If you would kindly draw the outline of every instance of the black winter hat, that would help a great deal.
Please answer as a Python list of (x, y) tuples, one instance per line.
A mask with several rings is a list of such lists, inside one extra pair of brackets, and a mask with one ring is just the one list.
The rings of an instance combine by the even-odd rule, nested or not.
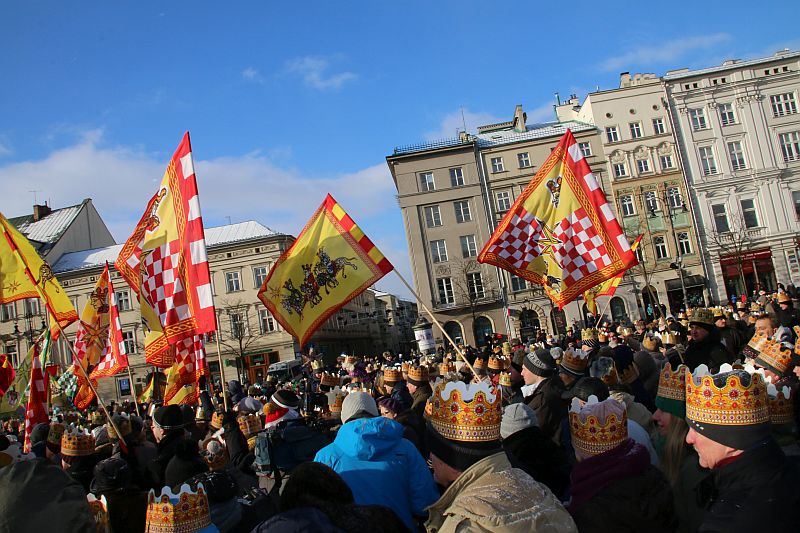
[(529, 371), (538, 376), (543, 377), (550, 377), (555, 374), (556, 366), (551, 354), (549, 350), (543, 349), (539, 349), (534, 352), (527, 354), (523, 360), (523, 364)]
[(291, 408), (295, 409), (299, 407), (300, 401), (298, 397), (294, 392), (284, 389), (279, 389), (271, 396), (271, 401), (280, 407), (287, 408)]
[(115, 457), (100, 461), (94, 468), (94, 477), (90, 485), (90, 491), (98, 495), (122, 491), (128, 487), (131, 479), (131, 471), (127, 462), (121, 458)]
[(49, 424), (45, 423), (37, 423), (31, 432), (30, 437), (31, 444), (34, 445), (40, 442), (45, 442), (49, 433)]
[(154, 423), (162, 429), (167, 430), (179, 429), (183, 427), (184, 422), (183, 415), (179, 406), (177, 405), (167, 405), (157, 408), (153, 416)]
[(427, 438), (426, 443), (431, 453), (453, 468), (462, 472), (481, 460), (503, 450), (500, 440), (481, 442), (454, 441), (443, 437), (428, 421), (427, 426)]
[(209, 469), (207, 464), (200, 455), (197, 442), (189, 440), (184, 440), (178, 447), (175, 454), (170, 460), (165, 471), (165, 484), (170, 487), (177, 488), (185, 482), (196, 475), (208, 472)]
[(596, 377), (582, 377), (569, 389), (565, 391), (561, 394), (562, 399), (569, 400), (573, 398), (577, 398), (585, 402), (588, 401), (589, 396), (593, 395), (597, 397), (598, 401), (603, 401), (609, 397), (609, 390), (607, 385), (600, 379)]

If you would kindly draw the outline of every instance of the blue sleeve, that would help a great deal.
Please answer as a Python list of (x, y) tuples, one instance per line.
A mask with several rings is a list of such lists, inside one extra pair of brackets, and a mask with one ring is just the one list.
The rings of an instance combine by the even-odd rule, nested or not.
[(410, 481), (410, 486), (409, 484), (411, 509), (413, 514), (419, 516), (425, 516), (427, 508), (439, 499), (440, 495), (427, 464), (419, 452), (414, 445), (405, 439), (403, 439), (406, 454), (408, 458), (408, 469)]

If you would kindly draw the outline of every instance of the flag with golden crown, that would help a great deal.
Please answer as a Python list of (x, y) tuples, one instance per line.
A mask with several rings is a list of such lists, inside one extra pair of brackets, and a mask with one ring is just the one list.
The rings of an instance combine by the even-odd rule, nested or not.
[(344, 305), (393, 269), (391, 264), (329, 193), (292, 246), (281, 256), (270, 271), (258, 293), (260, 299), (282, 326), (304, 344), (319, 326)]
[(586, 290), (622, 272), (635, 263), (635, 256), (615, 215), (571, 131), (568, 130), (502, 220), (478, 256), (479, 262), (495, 265), (529, 281), (543, 286), (550, 299), (561, 308)]
[(108, 264), (106, 264), (105, 273), (108, 278), (108, 322), (104, 355), (93, 369), (89, 377), (93, 380), (106, 377), (110, 377), (128, 366), (127, 353), (123, 337), (117, 301), (117, 294), (114, 290), (113, 283), (108, 274)]
[(43, 261), (29, 241), (0, 212), (0, 231), (4, 234), (0, 241), (0, 305), (28, 298), (37, 298), (44, 301), (47, 310), (51, 317), (56, 319), (62, 329), (78, 319), (77, 312), (47, 263)]
[[(584, 298), (588, 309), (593, 316), (597, 316), (597, 309), (596, 298), (600, 296), (607, 296), (612, 297), (615, 293), (624, 276), (625, 270), (615, 276), (591, 288), (584, 292)], [(643, 235), (639, 235), (631, 245), (631, 250), (635, 253), (642, 239)], [(639, 263), (637, 259), (631, 267)]]

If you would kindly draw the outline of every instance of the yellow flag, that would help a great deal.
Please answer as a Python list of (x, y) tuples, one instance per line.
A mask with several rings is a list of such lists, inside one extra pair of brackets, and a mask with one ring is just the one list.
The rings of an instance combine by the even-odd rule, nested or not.
[(31, 298), (38, 298), (43, 300), (51, 316), (55, 318), (63, 328), (78, 319), (77, 312), (47, 263), (43, 261), (28, 240), (0, 213), (0, 230), (4, 234), (0, 240), (0, 304)]

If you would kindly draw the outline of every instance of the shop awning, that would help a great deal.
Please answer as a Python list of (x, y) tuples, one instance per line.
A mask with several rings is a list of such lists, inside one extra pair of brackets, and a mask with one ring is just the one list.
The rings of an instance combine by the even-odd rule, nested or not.
[[(684, 284), (686, 288), (701, 286), (706, 286), (706, 280), (704, 276), (700, 275), (691, 275), (689, 276), (684, 276)], [(681, 283), (680, 278), (675, 278), (677, 279), (666, 280), (665, 284), (667, 291), (674, 290), (681, 290)]]

